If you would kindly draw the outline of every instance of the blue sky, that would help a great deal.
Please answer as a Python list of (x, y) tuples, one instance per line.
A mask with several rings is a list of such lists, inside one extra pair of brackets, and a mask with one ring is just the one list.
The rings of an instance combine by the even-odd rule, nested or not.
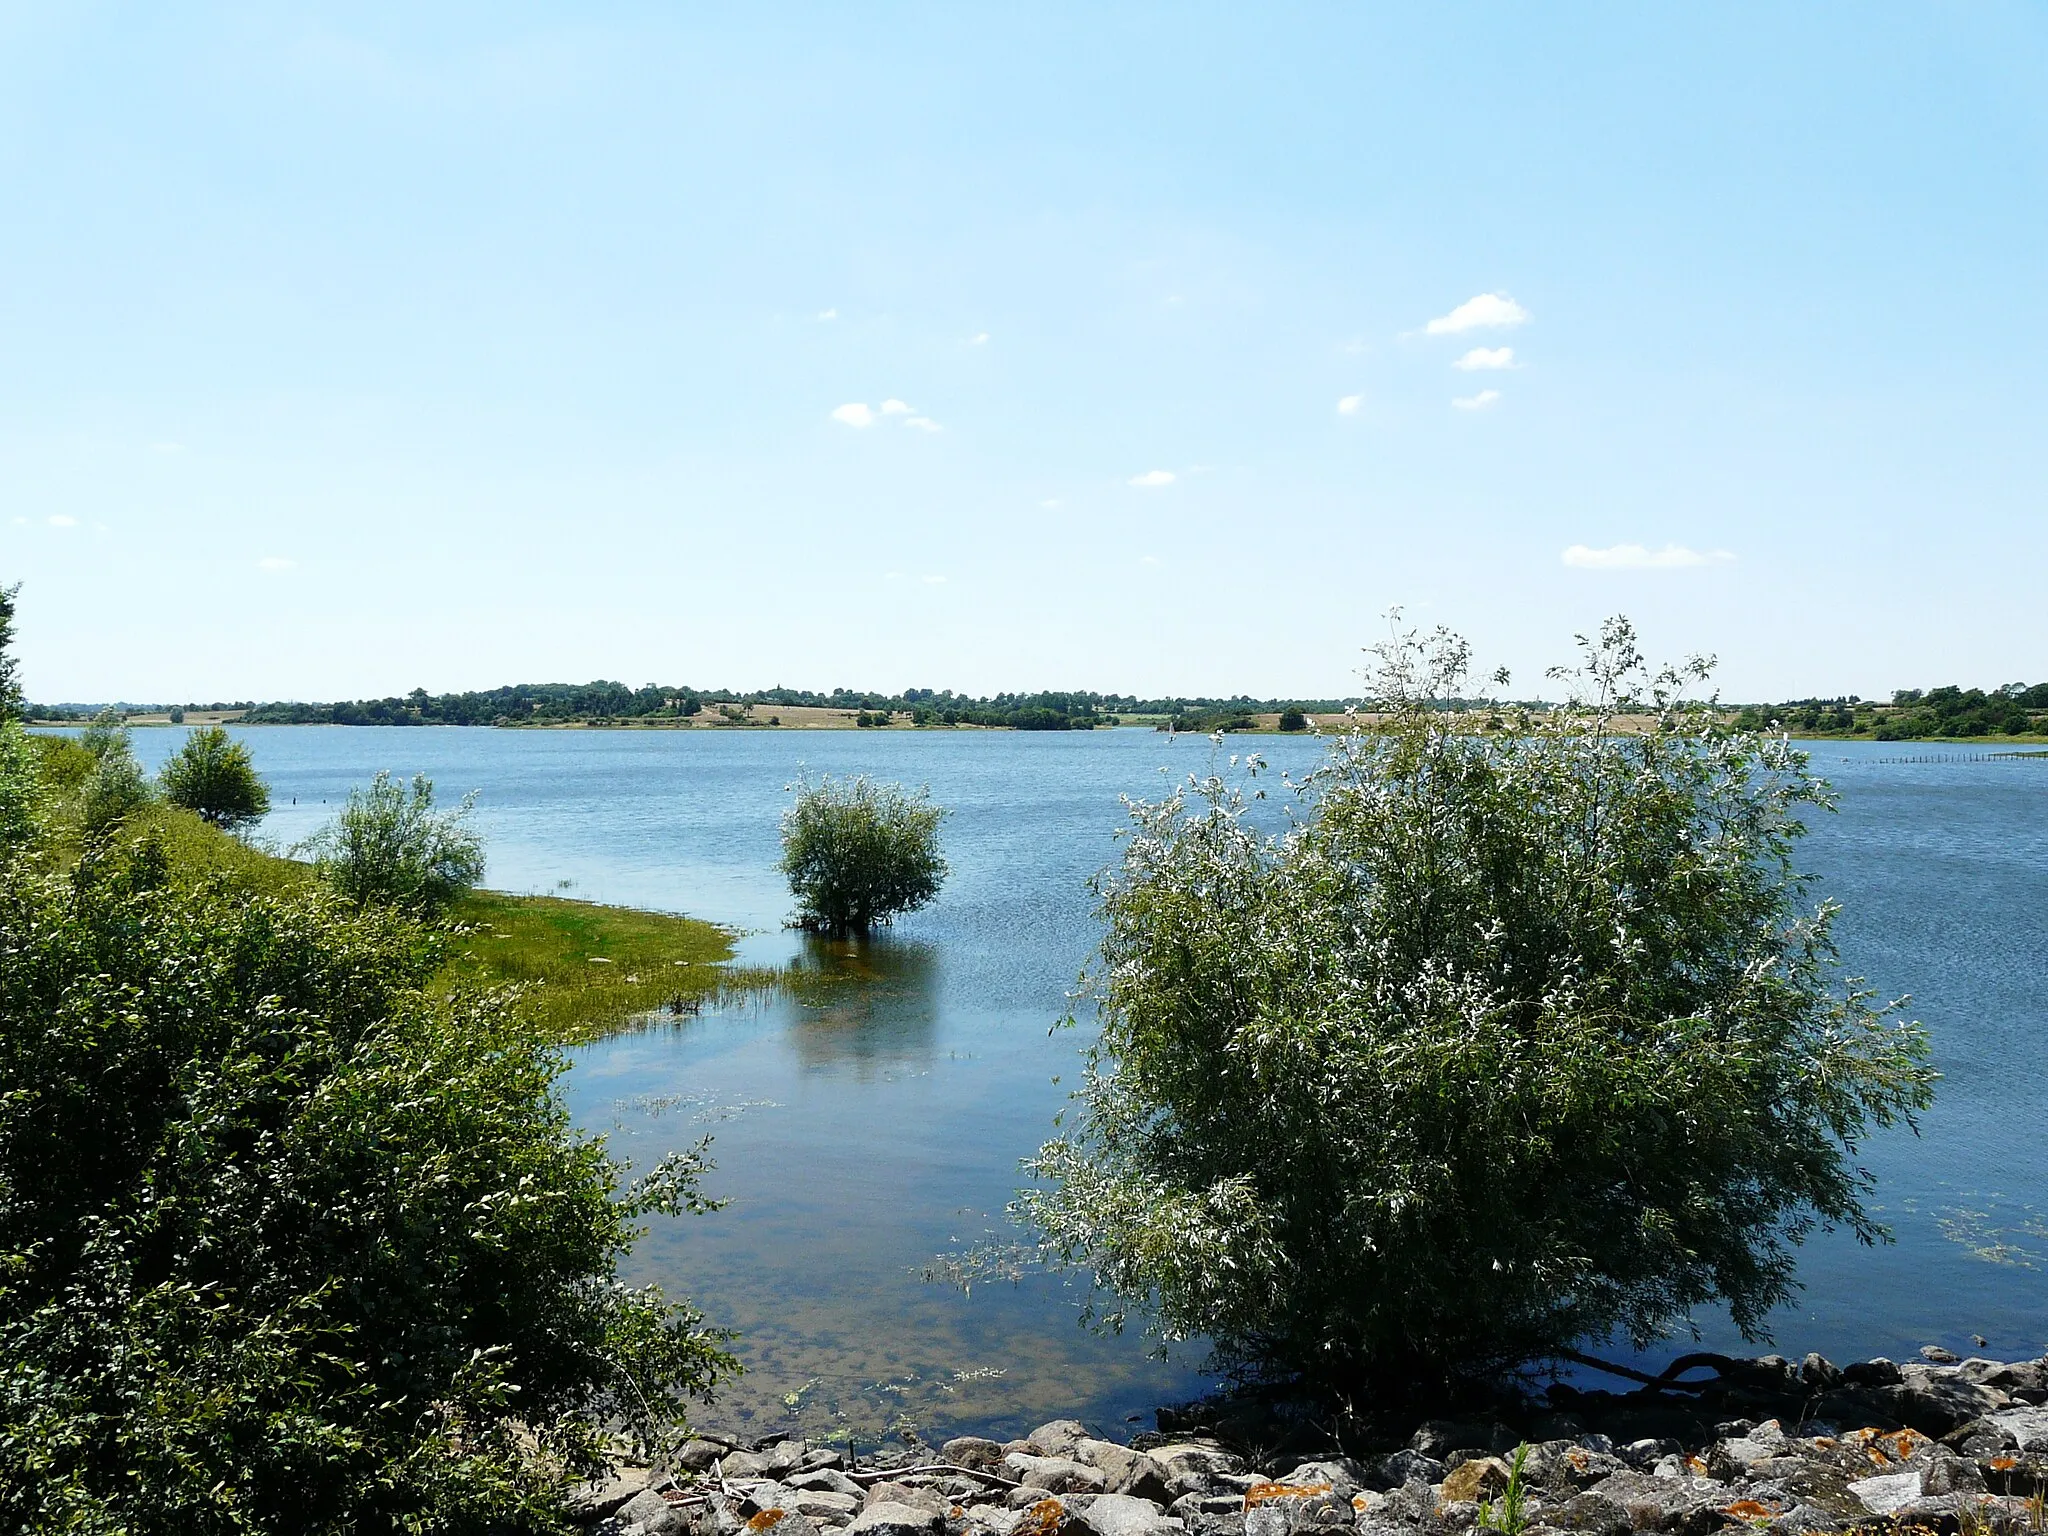
[(1527, 688), (1604, 614), (1629, 612), (1656, 653), (1716, 652), (1735, 698), (2048, 678), (2048, 433), (2041, 387), (2048, 196), (2048, 12), (2037, 6), (705, 6), (0, 6), (0, 575), (24, 582), (21, 654), (36, 699), (326, 697), (604, 676), (640, 683), (1342, 694), (1389, 607), (1461, 630)]

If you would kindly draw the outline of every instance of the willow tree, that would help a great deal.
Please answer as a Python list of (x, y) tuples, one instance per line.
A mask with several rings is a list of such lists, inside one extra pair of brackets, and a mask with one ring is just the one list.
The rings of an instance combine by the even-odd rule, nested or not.
[(1042, 1181), (1021, 1200), (1055, 1261), (1091, 1267), (1115, 1323), (1135, 1310), (1167, 1337), (1207, 1335), (1238, 1368), (1336, 1383), (1394, 1369), (1496, 1369), (1616, 1335), (1644, 1345), (1715, 1300), (1752, 1336), (1795, 1288), (1795, 1248), (1817, 1226), (1880, 1241), (1857, 1151), (1870, 1131), (1913, 1119), (1933, 1090), (1925, 1033), (1838, 970), (1832, 903), (1817, 903), (1792, 857), (1806, 817), (1831, 805), (1829, 790), (1783, 738), (1728, 731), (1696, 692), (1709, 664), (1652, 674), (1626, 621), (1611, 621), (1562, 681), (1569, 700), (1551, 709), (1470, 708), (1467, 645), (1449, 632), (1399, 635), (1373, 654), (1370, 711), (1330, 741), (1323, 764), (1271, 800), (1255, 759), (1249, 783), (1201, 777), (1160, 803), (1133, 803), (1124, 859), (1098, 885), (1106, 935), (1092, 980), (1101, 1023), (1070, 1128), (1029, 1165)]

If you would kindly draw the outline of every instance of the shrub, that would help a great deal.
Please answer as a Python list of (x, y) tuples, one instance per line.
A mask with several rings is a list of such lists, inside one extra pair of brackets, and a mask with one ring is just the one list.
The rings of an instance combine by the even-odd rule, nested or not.
[(29, 736), (14, 719), (0, 720), (0, 858), (28, 843), (37, 830), (46, 793), (39, 739)]
[(134, 754), (126, 721), (116, 712), (107, 709), (92, 721), (78, 739), (92, 759), (92, 768), (77, 789), (77, 812), (82, 823), (89, 832), (99, 832), (119, 823), (151, 800), (150, 788)]
[[(1506, 716), (1489, 735), (1439, 704), (1460, 694), (1468, 652), (1452, 635), (1383, 646), (1373, 687), (1384, 721), (1335, 739), (1281, 831), (1261, 832), (1253, 794), (1204, 778), (1158, 804), (1135, 804), (1125, 859), (1099, 886), (1107, 933), (1094, 977), (1103, 1030), (1078, 1093), (1080, 1120), (1030, 1165), (1045, 1182), (1019, 1200), (1055, 1260), (1092, 1266), (1115, 1319), (1135, 1309), (1167, 1336), (1208, 1335), (1227, 1365), (1333, 1385), (1436, 1368), (1489, 1371), (1615, 1334), (1644, 1345), (1714, 1299), (1751, 1335), (1795, 1287), (1794, 1248), (1816, 1224), (1883, 1236), (1861, 1202), (1872, 1181), (1853, 1157), (1869, 1130), (1912, 1119), (1932, 1098), (1925, 1033), (1836, 976), (1832, 905), (1809, 906), (1791, 855), (1803, 812), (1829, 805), (1828, 791), (1784, 741), (1716, 729), (1711, 710), (1678, 700), (1706, 671), (1648, 676), (1624, 620), (1589, 645), (1566, 707)], [(1642, 735), (1619, 735), (1612, 717), (1642, 709), (1656, 718)]]
[(192, 811), (223, 830), (234, 830), (262, 819), (269, 810), (268, 790), (254, 769), (246, 746), (234, 740), (223, 727), (216, 725), (191, 731), (182, 747), (161, 768), (158, 780), (168, 803)]
[(848, 781), (822, 777), (815, 785), (801, 779), (793, 785), (797, 798), (782, 820), (782, 868), (799, 903), (798, 926), (838, 935), (863, 932), (931, 902), (949, 870), (939, 851), (938, 831), (946, 813), (930, 802), (925, 789), (913, 793), (862, 775)]
[(336, 820), (305, 845), (324, 879), (359, 910), (374, 904), (392, 907), (423, 917), (433, 917), (483, 878), (485, 862), (481, 839), (464, 824), (475, 804), (473, 792), (453, 811), (435, 812), (431, 780), (416, 774), (408, 791), (380, 771), (367, 789), (352, 790), (348, 802)]
[(432, 936), (391, 913), (346, 914), (319, 895), (285, 899), (173, 876), (158, 844), (96, 848), (64, 876), (17, 858), (0, 875), (0, 1103), (0, 1473), (0, 1529), (154, 1533), (538, 1531), (562, 1529), (560, 1479), (595, 1469), (602, 1438), (614, 1426), (645, 1442), (667, 1433), (688, 1397), (708, 1391), (730, 1364), (695, 1312), (617, 1283), (616, 1266), (647, 1212), (700, 1208), (701, 1155), (676, 1160), (628, 1190), (597, 1141), (574, 1134), (551, 1086), (562, 1065), (500, 998), (479, 993), (435, 1003), (419, 990), (435, 956)]
[(1300, 732), (1308, 729), (1308, 719), (1300, 708), (1290, 707), (1281, 712), (1278, 721), (1278, 729), (1283, 732)]

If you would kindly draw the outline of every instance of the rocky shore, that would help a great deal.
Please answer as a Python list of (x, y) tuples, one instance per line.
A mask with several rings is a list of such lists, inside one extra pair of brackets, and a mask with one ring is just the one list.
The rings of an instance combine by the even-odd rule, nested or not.
[(1547, 1406), (1522, 1422), (1427, 1420), (1396, 1448), (1332, 1445), (1283, 1454), (1223, 1434), (1166, 1430), (1120, 1445), (1069, 1419), (1044, 1424), (1020, 1441), (956, 1438), (934, 1452), (909, 1448), (863, 1460), (797, 1439), (772, 1437), (748, 1448), (694, 1439), (667, 1469), (631, 1468), (576, 1493), (578, 1513), (603, 1536), (1037, 1536), (1447, 1536), (1475, 1529), (1532, 1535), (1650, 1531), (1695, 1536), (1741, 1527), (1765, 1535), (1913, 1527), (1972, 1536), (2048, 1532), (2048, 1361), (1965, 1360), (1933, 1347), (1908, 1365), (1877, 1358), (1840, 1368), (1823, 1359), (1693, 1357), (1627, 1395), (1553, 1388)]

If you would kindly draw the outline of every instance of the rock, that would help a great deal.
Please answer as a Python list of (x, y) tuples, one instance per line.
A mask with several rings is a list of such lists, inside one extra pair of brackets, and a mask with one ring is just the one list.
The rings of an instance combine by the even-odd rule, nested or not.
[(1075, 1530), (1075, 1523), (1065, 1502), (1057, 1498), (1041, 1498), (1019, 1507), (1011, 1536), (1065, 1536)]
[(1889, 1516), (1922, 1495), (1923, 1489), (1921, 1473), (1904, 1472), (1866, 1478), (1849, 1482), (1849, 1490), (1868, 1511), (1881, 1516)]
[(1720, 1507), (1726, 1498), (1725, 1490), (1687, 1475), (1682, 1468), (1673, 1476), (1649, 1475), (1631, 1470), (1612, 1474), (1592, 1491), (1617, 1503), (1627, 1514), (1634, 1529), (1670, 1533), (1674, 1536), (1705, 1536), (1721, 1524)]
[(729, 1452), (720, 1457), (719, 1466), (722, 1474), (728, 1481), (749, 1479), (776, 1478), (791, 1468), (794, 1459), (775, 1454), (773, 1450), (766, 1453), (744, 1452)]
[(1349, 1456), (1301, 1463), (1281, 1481), (1300, 1484), (1326, 1484), (1347, 1498), (1353, 1498), (1366, 1488), (1368, 1480), (1367, 1470)]
[(991, 1472), (999, 1471), (1005, 1454), (1003, 1447), (994, 1441), (978, 1437), (966, 1436), (948, 1440), (939, 1450), (940, 1459), (951, 1464)]
[(1602, 1493), (1586, 1492), (1575, 1495), (1554, 1509), (1546, 1508), (1541, 1516), (1545, 1522), (1561, 1530), (1592, 1533), (1596, 1536), (1627, 1536), (1633, 1529), (1631, 1516), (1621, 1503)]
[(1924, 1360), (1936, 1364), (1952, 1365), (1958, 1363), (1960, 1357), (1950, 1350), (1937, 1345), (1928, 1345), (1920, 1347), (1919, 1354)]
[(854, 1518), (847, 1530), (857, 1536), (936, 1536), (944, 1536), (947, 1524), (946, 1511), (893, 1502), (872, 1503)]
[(646, 1533), (646, 1536), (681, 1536), (690, 1528), (690, 1512), (671, 1505), (659, 1493), (644, 1488), (618, 1508), (599, 1529)]
[(1026, 1437), (1027, 1443), (1036, 1449), (1031, 1454), (1054, 1458), (1076, 1459), (1074, 1452), (1079, 1443), (1091, 1439), (1090, 1432), (1078, 1420), (1062, 1419), (1042, 1424)]
[(861, 1485), (837, 1469), (828, 1467), (794, 1474), (787, 1479), (787, 1486), (798, 1491), (830, 1492), (835, 1494), (852, 1496), (857, 1502), (865, 1502), (865, 1491)]
[(1895, 1363), (1883, 1357), (1876, 1357), (1868, 1361), (1853, 1363), (1843, 1368), (1842, 1375), (1844, 1383), (1851, 1386), (1883, 1387), (1897, 1384), (1902, 1380), (1900, 1369)]
[(882, 1503), (894, 1503), (935, 1512), (944, 1517), (950, 1508), (949, 1500), (933, 1489), (893, 1480), (886, 1480), (870, 1486), (864, 1495), (865, 1506), (871, 1508)]
[(778, 1506), (763, 1509), (748, 1520), (746, 1528), (750, 1536), (765, 1536), (772, 1531), (777, 1536), (819, 1536), (816, 1527), (801, 1513), (793, 1509)]
[(1931, 1366), (1906, 1366), (1901, 1371), (1902, 1380), (1898, 1385), (1879, 1389), (1878, 1395), (1887, 1401), (1900, 1421), (1925, 1434), (1939, 1437), (1976, 1418), (1983, 1417), (2009, 1406), (2009, 1399), (2000, 1389), (1969, 1383), (1953, 1371)]
[(797, 1512), (813, 1520), (823, 1520), (829, 1523), (840, 1523), (856, 1515), (864, 1506), (864, 1500), (860, 1497), (827, 1490), (807, 1490), (796, 1493), (793, 1506)]
[(687, 1441), (671, 1459), (672, 1464), (676, 1469), (699, 1473), (706, 1471), (722, 1456), (728, 1454), (729, 1448), (716, 1442), (700, 1439), (692, 1439)]
[(1398, 1488), (1415, 1481), (1431, 1484), (1440, 1483), (1445, 1473), (1443, 1463), (1412, 1448), (1393, 1453), (1382, 1460), (1376, 1472), (1382, 1489)]
[(1811, 1391), (1829, 1390), (1842, 1384), (1843, 1376), (1840, 1368), (1819, 1354), (1810, 1352), (1802, 1360), (1798, 1369), (1798, 1374), (1801, 1384)]
[(1078, 1516), (1079, 1523), (1095, 1536), (1180, 1536), (1184, 1529), (1182, 1522), (1163, 1514), (1157, 1506), (1145, 1499), (1110, 1492), (1090, 1501), (1088, 1508)]
[(1099, 1439), (1083, 1439), (1074, 1445), (1071, 1452), (1073, 1458), (1094, 1467), (1103, 1474), (1107, 1492), (1132, 1496), (1163, 1504), (1170, 1501), (1172, 1494), (1158, 1463), (1148, 1456), (1116, 1443)]
[(1494, 1456), (1469, 1460), (1449, 1469), (1442, 1479), (1441, 1496), (1445, 1501), (1478, 1502), (1495, 1499), (1507, 1488), (1510, 1474), (1508, 1465)]
[(613, 1513), (646, 1488), (650, 1478), (650, 1470), (641, 1466), (617, 1470), (609, 1477), (577, 1485), (567, 1496), (566, 1501), (571, 1517), (582, 1523), (592, 1523)]
[(1079, 1461), (1061, 1457), (1009, 1453), (1004, 1456), (1001, 1473), (1026, 1487), (1053, 1493), (1084, 1492), (1101, 1492), (1108, 1482), (1100, 1471)]
[(1258, 1481), (1247, 1488), (1243, 1496), (1247, 1536), (1256, 1531), (1278, 1536), (1282, 1533), (1352, 1525), (1354, 1514), (1350, 1497), (1327, 1483), (1314, 1483)]
[(2028, 1407), (1999, 1411), (1985, 1416), (1983, 1422), (2010, 1441), (2013, 1448), (2024, 1453), (2048, 1453), (2048, 1408)]

